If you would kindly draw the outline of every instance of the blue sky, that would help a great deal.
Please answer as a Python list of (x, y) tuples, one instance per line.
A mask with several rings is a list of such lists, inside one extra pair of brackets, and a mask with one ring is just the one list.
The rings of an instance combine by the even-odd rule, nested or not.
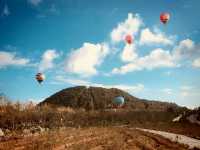
[[(200, 0), (186, 0), (154, 0), (152, 4), (144, 0), (103, 0), (99, 1), (87, 0), (0, 0), (0, 92), (5, 94), (14, 100), (26, 101), (31, 100), (38, 102), (58, 91), (64, 88), (78, 85), (97, 86), (109, 88), (114, 87), (123, 89), (140, 98), (173, 102), (183, 106), (195, 107), (200, 105), (200, 21), (196, 18), (200, 18)], [(160, 22), (159, 17), (161, 12), (168, 12), (170, 15), (170, 21), (165, 26)], [(34, 77), (37, 72), (44, 72), (46, 79), (41, 86), (35, 81)], [(128, 33), (134, 38), (133, 43), (129, 45), (124, 42), (124, 38)]]

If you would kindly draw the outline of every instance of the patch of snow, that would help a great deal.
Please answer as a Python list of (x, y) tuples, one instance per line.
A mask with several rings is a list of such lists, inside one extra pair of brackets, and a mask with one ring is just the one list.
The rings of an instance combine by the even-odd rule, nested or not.
[(174, 122), (179, 122), (183, 115), (181, 113), (180, 115), (172, 120)]
[(163, 136), (163, 137), (168, 139), (173, 142), (176, 142), (190, 146), (189, 147), (189, 149), (198, 148), (200, 148), (200, 140), (199, 140), (185, 136), (183, 135), (171, 133), (162, 131), (151, 130), (149, 129), (135, 128), (142, 131), (153, 133), (156, 134)]

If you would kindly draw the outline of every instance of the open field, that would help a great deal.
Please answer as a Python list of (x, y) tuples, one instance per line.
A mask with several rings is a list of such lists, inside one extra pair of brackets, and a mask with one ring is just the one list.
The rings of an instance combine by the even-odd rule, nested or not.
[(159, 136), (129, 128), (127, 127), (91, 127), (89, 128), (62, 128), (58, 130), (50, 131), (42, 134), (38, 134), (27, 137), (18, 137), (0, 143), (0, 149), (4, 150), (9, 149), (13, 149), (20, 150), (27, 149), (31, 150), (32, 149), (46, 149), (65, 150), (63, 149), (76, 150), (80, 149), (83, 150), (91, 149), (94, 150), (105, 150), (118, 149), (123, 150), (127, 149), (142, 150), (153, 150), (157, 149), (171, 150), (175, 149), (178, 150), (184, 150), (188, 148), (186, 146), (171, 142), (170, 141)]
[(187, 149), (187, 147), (170, 141), (159, 136), (149, 133), (136, 130), (135, 128), (142, 128), (158, 130), (181, 134), (199, 139), (200, 135), (200, 126), (185, 122), (173, 123), (172, 120), (177, 114), (176, 112), (166, 111), (137, 111), (122, 109), (115, 110), (113, 109), (105, 110), (87, 111), (80, 109), (61, 108), (57, 109), (46, 106), (38, 108), (33, 106), (24, 107), (23, 110), (20, 105), (15, 105), (7, 104), (1, 106), (0, 117), (0, 129), (4, 132), (4, 136), (0, 136), (0, 150), (13, 149), (42, 149), (98, 149), (150, 149)]

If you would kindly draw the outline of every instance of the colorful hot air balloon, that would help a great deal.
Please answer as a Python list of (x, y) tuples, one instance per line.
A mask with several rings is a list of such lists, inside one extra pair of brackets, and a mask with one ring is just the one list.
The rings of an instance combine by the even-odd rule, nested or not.
[(41, 73), (37, 73), (35, 77), (37, 81), (41, 84), (45, 79), (45, 75)]
[(164, 24), (165, 24), (169, 21), (170, 17), (170, 14), (168, 13), (161, 13), (160, 16), (160, 21)]
[(120, 96), (118, 96), (114, 98), (113, 101), (114, 105), (118, 106), (119, 107), (123, 106), (124, 102), (125, 102), (124, 97)]
[(126, 35), (125, 39), (126, 43), (131, 44), (133, 41), (133, 39), (131, 35)]

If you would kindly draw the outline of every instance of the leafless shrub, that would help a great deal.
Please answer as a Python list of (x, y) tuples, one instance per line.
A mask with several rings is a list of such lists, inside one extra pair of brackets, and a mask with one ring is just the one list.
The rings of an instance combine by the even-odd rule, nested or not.
[(124, 109), (118, 109), (115, 111), (112, 109), (107, 109), (86, 111), (83, 109), (75, 109), (64, 107), (60, 107), (56, 108), (49, 105), (35, 106), (32, 102), (24, 104), (18, 102), (16, 103), (7, 102), (0, 106), (0, 128), (4, 129), (19, 130), (30, 128), (35, 126), (39, 126), (47, 128), (58, 128), (62, 126), (74, 127), (95, 126), (121, 125), (128, 124), (132, 124), (132, 125), (145, 123), (150, 122), (167, 122), (171, 121), (174, 115), (171, 111), (162, 112), (146, 111), (136, 111), (129, 109), (130, 110)]

